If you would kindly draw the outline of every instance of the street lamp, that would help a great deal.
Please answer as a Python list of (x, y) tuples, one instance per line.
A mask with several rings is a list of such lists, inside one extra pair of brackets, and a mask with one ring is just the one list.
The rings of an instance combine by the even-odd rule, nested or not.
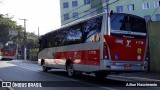
[(26, 60), (27, 52), (26, 53), (27, 49), (26, 50), (27, 46), (26, 44), (27, 44), (26, 31), (26, 21), (28, 20), (24, 19), (20, 19), (18, 20), (23, 20), (24, 22), (24, 60)]

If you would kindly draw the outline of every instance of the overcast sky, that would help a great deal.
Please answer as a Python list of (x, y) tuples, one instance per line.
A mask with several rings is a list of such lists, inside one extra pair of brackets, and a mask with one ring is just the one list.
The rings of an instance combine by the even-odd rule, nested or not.
[(10, 16), (14, 16), (14, 18), (13, 20), (15, 21), (20, 25), (24, 26), (24, 22), (21, 20), (18, 19), (27, 19), (26, 26), (27, 33), (28, 32), (35, 32), (35, 34), (38, 34), (38, 26), (40, 29), (40, 35), (42, 35), (50, 31), (59, 27), (60, 27), (60, 1), (58, 0), (0, 0), (0, 14), (8, 14)]

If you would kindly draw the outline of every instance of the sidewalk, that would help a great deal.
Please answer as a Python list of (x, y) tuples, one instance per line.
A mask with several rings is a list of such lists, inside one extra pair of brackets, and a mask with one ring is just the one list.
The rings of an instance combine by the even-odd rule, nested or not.
[(109, 78), (116, 79), (120, 79), (124, 81), (147, 81), (156, 82), (160, 82), (160, 73), (146, 72), (135, 72), (133, 73), (129, 73), (115, 74), (109, 75)]
[(34, 64), (38, 64), (38, 61), (34, 61), (28, 60), (23, 60), (23, 62), (25, 62)]

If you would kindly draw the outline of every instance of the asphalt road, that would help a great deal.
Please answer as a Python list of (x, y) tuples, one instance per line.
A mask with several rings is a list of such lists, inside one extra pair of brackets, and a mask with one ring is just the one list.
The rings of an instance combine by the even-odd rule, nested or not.
[[(23, 88), (13, 87), (8, 89), (13, 90), (129, 90), (127, 89), (134, 90), (151, 90), (149, 89), (155, 90), (159, 90), (160, 88), (158, 87), (126, 87), (127, 82), (117, 80), (107, 79), (99, 80), (94, 77), (95, 76), (89, 75), (83, 75), (72, 78), (68, 77), (66, 72), (64, 70), (58, 69), (59, 70), (54, 69), (46, 73), (42, 71), (40, 66), (36, 64), (29, 63), (22, 61), (14, 60), (12, 61), (0, 61), (0, 79), (4, 81), (10, 81), (18, 83), (17, 81), (18, 81), (22, 84), (24, 80), (24, 83), (41, 83), (42, 87), (43, 88), (37, 87), (39, 88)], [(0, 87), (0, 90), (4, 90), (5, 89), (1, 89)]]

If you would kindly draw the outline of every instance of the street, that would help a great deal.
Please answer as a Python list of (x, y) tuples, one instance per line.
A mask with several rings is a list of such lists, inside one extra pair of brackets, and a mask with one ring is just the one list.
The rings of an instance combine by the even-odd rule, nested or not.
[[(0, 79), (3, 81), (10, 81), (12, 82), (23, 81), (20, 83), (25, 82), (41, 82), (42, 84), (42, 88), (38, 87), (39, 88), (29, 88), (29, 90), (76, 90), (90, 90), (88, 89), (97, 90), (129, 90), (127, 89), (133, 90), (137, 89), (138, 90), (151, 90), (149, 89), (155, 90), (159, 90), (159, 87), (126, 87), (126, 84), (130, 82), (128, 82), (117, 80), (107, 79), (107, 78), (103, 80), (98, 80), (92, 75), (83, 75), (72, 78), (68, 77), (66, 72), (63, 70), (59, 69), (55, 69), (51, 70), (48, 72), (47, 73), (43, 72), (42, 71), (40, 66), (36, 64), (25, 62), (21, 60), (14, 60), (10, 61), (0, 61)], [(28, 88), (12, 87), (13, 88), (9, 88), (9, 90), (28, 90)], [(4, 90), (2, 89), (0, 88), (0, 90)], [(48, 85), (44, 84), (47, 83)]]

